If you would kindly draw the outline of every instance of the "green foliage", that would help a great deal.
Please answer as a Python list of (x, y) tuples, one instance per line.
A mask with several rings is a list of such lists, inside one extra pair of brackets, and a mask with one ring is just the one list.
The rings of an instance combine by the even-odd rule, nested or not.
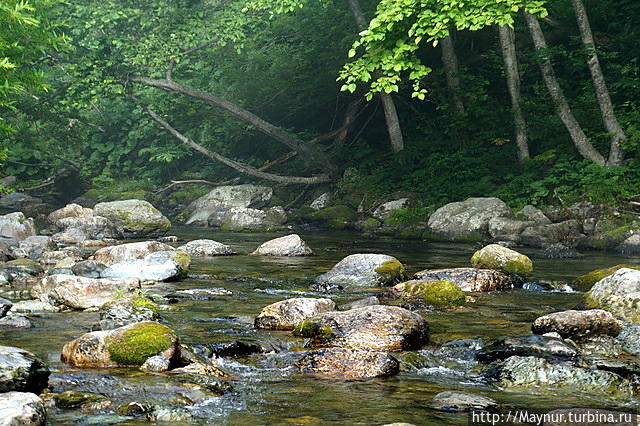
[(385, 225), (410, 225), (428, 221), (431, 210), (426, 208), (401, 208), (391, 212), (388, 218), (384, 220)]

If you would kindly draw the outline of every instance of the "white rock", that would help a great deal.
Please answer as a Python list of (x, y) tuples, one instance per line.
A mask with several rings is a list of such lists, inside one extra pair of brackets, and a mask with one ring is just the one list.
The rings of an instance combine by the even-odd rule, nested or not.
[(307, 256), (313, 254), (312, 250), (308, 246), (297, 234), (292, 234), (268, 241), (259, 246), (252, 254), (254, 255), (271, 256)]

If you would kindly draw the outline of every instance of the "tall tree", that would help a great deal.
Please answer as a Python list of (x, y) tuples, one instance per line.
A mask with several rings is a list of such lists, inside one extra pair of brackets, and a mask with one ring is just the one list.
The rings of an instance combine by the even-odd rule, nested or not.
[(530, 158), (526, 121), (522, 109), (519, 68), (516, 54), (515, 31), (510, 26), (500, 26), (498, 29), (503, 60), (508, 89), (511, 101), (515, 130), (516, 142), (518, 149), (518, 158), (522, 161)]
[[(380, 93), (380, 98), (382, 103), (389, 137), (391, 146), (394, 152), (401, 152), (404, 148), (404, 141), (396, 106), (390, 93)], [(364, 30), (368, 24), (368, 20), (366, 19), (358, 0), (349, 0), (349, 5), (355, 20), (360, 30)]]
[(557, 114), (563, 123), (569, 134), (574, 145), (580, 154), (585, 158), (599, 165), (605, 165), (606, 161), (602, 155), (591, 143), (587, 137), (572, 111), (557, 78), (547, 51), (548, 47), (538, 19), (530, 13), (525, 12), (525, 17), (529, 31), (531, 35), (535, 49), (541, 54), (540, 63), (540, 67), (542, 75), (550, 96), (556, 108)]
[(588, 53), (588, 64), (605, 128), (611, 135), (611, 143), (610, 150), (607, 162), (608, 165), (621, 165), (624, 158), (624, 153), (623, 144), (626, 138), (625, 134), (616, 117), (611, 99), (600, 64), (596, 49), (594, 40), (586, 10), (582, 0), (572, 0), (572, 3), (583, 43)]
[(459, 63), (454, 44), (453, 35), (453, 30), (450, 30), (450, 34), (441, 40), (441, 55), (445, 76), (452, 101), (455, 120), (454, 129), (456, 138), (460, 139), (463, 147), (468, 144), (468, 138), (466, 133), (462, 128), (462, 122), (465, 117), (465, 108), (463, 98), (461, 94), (461, 85)]

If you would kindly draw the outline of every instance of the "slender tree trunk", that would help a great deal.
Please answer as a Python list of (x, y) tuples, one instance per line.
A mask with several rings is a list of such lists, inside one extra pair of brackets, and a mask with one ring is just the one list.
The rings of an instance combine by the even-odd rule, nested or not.
[(575, 12), (583, 43), (589, 54), (588, 63), (602, 116), (605, 127), (611, 135), (611, 145), (607, 165), (621, 165), (625, 154), (622, 146), (626, 137), (616, 117), (611, 99), (599, 61), (587, 13), (582, 0), (572, 0), (573, 7)]
[(462, 142), (462, 146), (465, 147), (468, 145), (468, 136), (461, 127), (466, 113), (463, 99), (461, 95), (461, 84), (459, 75), (459, 64), (452, 37), (451, 32), (450, 35), (440, 40), (441, 50), (441, 58), (443, 63), (447, 85), (452, 97), (454, 111), (455, 123), (454, 130), (458, 139)]
[(518, 149), (518, 157), (521, 162), (530, 158), (528, 143), (527, 127), (521, 105), (521, 98), (519, 68), (516, 54), (515, 33), (513, 29), (507, 26), (502, 26), (498, 28), (507, 83), (511, 101), (515, 127), (516, 142)]
[(605, 165), (606, 160), (595, 148), (589, 141), (580, 125), (577, 121), (571, 110), (567, 100), (559, 84), (550, 60), (546, 54), (547, 45), (540, 25), (536, 17), (526, 12), (525, 17), (536, 50), (543, 55), (541, 59), (540, 66), (544, 82), (554, 103), (559, 117), (565, 126), (577, 150), (584, 158), (588, 159), (597, 164)]
[(359, 114), (358, 114), (363, 103), (363, 98), (360, 97), (355, 100), (351, 102), (347, 105), (346, 110), (344, 114), (342, 125), (340, 132), (335, 136), (334, 141), (335, 146), (341, 146), (344, 142), (349, 134), (352, 127)]
[[(400, 123), (395, 104), (391, 95), (386, 93), (380, 93), (380, 97), (383, 105), (387, 129), (389, 136), (391, 146), (394, 152), (401, 152), (404, 148), (404, 142)], [(358, 26), (361, 30), (367, 28), (367, 21), (361, 8), (358, 0), (349, 0), (349, 5), (355, 20)]]

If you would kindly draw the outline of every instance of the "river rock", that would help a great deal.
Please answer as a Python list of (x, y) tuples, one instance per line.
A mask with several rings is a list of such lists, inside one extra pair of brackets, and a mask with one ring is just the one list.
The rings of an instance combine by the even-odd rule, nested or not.
[(254, 255), (271, 256), (308, 256), (314, 253), (312, 251), (308, 246), (297, 234), (292, 234), (268, 241), (259, 246), (252, 254)]
[(171, 226), (170, 221), (158, 210), (153, 205), (146, 201), (142, 200), (130, 199), (132, 200), (115, 201), (95, 204), (94, 211), (94, 215), (105, 217), (114, 223), (119, 230), (128, 238), (138, 238), (163, 235)]
[(629, 381), (614, 373), (606, 371), (588, 369), (574, 366), (568, 363), (557, 363), (553, 364), (543, 358), (514, 356), (507, 359), (492, 370), (491, 375), (498, 379), (499, 385), (506, 388), (519, 387), (547, 387), (551, 388), (566, 387), (576, 391), (599, 393), (609, 395), (622, 394), (631, 395), (633, 386)]
[(53, 305), (49, 303), (38, 300), (22, 300), (14, 303), (11, 309), (12, 312), (21, 313), (30, 313), (53, 312), (59, 312), (60, 308)]
[(22, 212), (15, 212), (6, 215), (0, 216), (0, 237), (11, 238), (19, 241), (31, 236), (35, 236), (37, 233), (33, 218), (26, 218)]
[(186, 275), (191, 262), (191, 258), (187, 253), (173, 250), (169, 251), (161, 251), (150, 253), (141, 259), (127, 260), (116, 263), (108, 267), (101, 272), (101, 277), (106, 278), (137, 278), (143, 281), (168, 281), (178, 279)]
[(380, 301), (377, 296), (372, 296), (346, 303), (342, 305), (338, 306), (338, 310), (345, 311), (353, 309), (358, 308), (369, 306), (379, 305)]
[(380, 205), (374, 210), (372, 216), (377, 219), (383, 221), (389, 217), (393, 211), (403, 208), (407, 206), (409, 202), (408, 197), (399, 199), (387, 202)]
[(139, 242), (123, 244), (115, 246), (104, 247), (96, 251), (94, 255), (94, 259), (108, 266), (121, 262), (130, 260), (141, 259), (152, 253), (160, 251), (174, 251), (174, 248), (166, 244), (155, 241), (147, 241), (143, 242)]
[(272, 189), (268, 187), (249, 184), (229, 186), (221, 186), (214, 189), (207, 194), (194, 201), (187, 207), (186, 211), (189, 216), (185, 224), (200, 223), (206, 223), (209, 217), (213, 213), (221, 208), (240, 207), (246, 208), (250, 207), (255, 208), (263, 208), (271, 198), (273, 193)]
[(447, 269), (425, 270), (418, 272), (414, 275), (414, 279), (425, 281), (439, 281), (444, 280), (451, 281), (458, 285), (463, 291), (470, 292), (486, 292), (510, 289), (514, 286), (514, 280), (504, 272), (490, 269), (464, 268), (451, 268)]
[(159, 355), (175, 363), (180, 355), (179, 338), (173, 330), (159, 323), (146, 321), (132, 324), (112, 330), (90, 332), (64, 345), (61, 360), (77, 367), (105, 368), (120, 367), (131, 367), (143, 365), (148, 358)]
[(33, 324), (31, 322), (26, 316), (17, 314), (11, 312), (6, 316), (0, 319), (0, 329), (24, 329), (33, 328)]
[(516, 218), (521, 219), (532, 222), (537, 225), (546, 225), (552, 223), (550, 219), (539, 209), (531, 205), (527, 205), (516, 213)]
[(8, 392), (0, 394), (0, 426), (44, 426), (46, 422), (46, 415), (45, 406), (43, 400), (33, 393), (27, 392)]
[(491, 219), (497, 217), (512, 217), (511, 209), (501, 200), (497, 198), (470, 198), (462, 202), (458, 202), (450, 203), (438, 209), (431, 215), (428, 222), (428, 226), (432, 233), (442, 237), (452, 238), (467, 237), (474, 234), (480, 237), (488, 235), (488, 224)]
[(502, 337), (490, 344), (482, 348), (477, 354), (477, 359), (487, 362), (506, 359), (512, 356), (532, 356), (551, 359), (572, 359), (577, 356), (578, 351), (575, 345), (566, 342), (559, 338), (534, 335), (524, 335), (522, 336), (510, 336)]
[(57, 247), (55, 243), (51, 237), (38, 235), (29, 237), (19, 242), (19, 249), (23, 250), (26, 256), (23, 256), (37, 261), (42, 255), (46, 251), (55, 250)]
[(216, 256), (233, 255), (237, 254), (231, 247), (222, 243), (216, 241), (204, 239), (200, 239), (191, 241), (177, 248), (176, 250), (185, 252), (193, 256)]
[(164, 372), (169, 370), (170, 364), (170, 360), (164, 357), (160, 356), (152, 356), (147, 359), (140, 367), (139, 369), (154, 372)]
[(298, 329), (320, 331), (309, 336), (314, 338), (314, 343), (323, 345), (353, 349), (362, 349), (382, 351), (396, 351), (416, 349), (421, 347), (428, 339), (428, 326), (426, 322), (420, 315), (399, 307), (393, 306), (374, 305), (345, 311), (326, 312), (309, 318), (303, 323), (299, 325)]
[(336, 310), (336, 305), (332, 300), (328, 299), (304, 298), (291, 298), (266, 306), (256, 318), (254, 323), (256, 328), (263, 328), (285, 330), (289, 330), (293, 329), (301, 322), (320, 313)]
[(102, 271), (108, 267), (102, 263), (95, 260), (86, 260), (75, 263), (71, 268), (74, 274), (80, 276), (90, 278), (100, 278)]
[(457, 391), (445, 391), (437, 394), (432, 400), (432, 404), (436, 410), (452, 412), (485, 411), (496, 411), (499, 407), (498, 403), (491, 398), (465, 392)]
[(70, 228), (68, 230), (54, 234), (52, 238), (57, 244), (64, 245), (76, 245), (81, 243), (89, 239), (89, 236), (83, 231), (77, 228)]
[[(66, 239), (70, 241), (73, 239), (79, 240), (78, 243), (88, 239), (94, 240), (113, 239), (117, 239), (122, 238), (122, 232), (118, 230), (112, 221), (107, 218), (100, 216), (86, 216), (82, 217), (68, 217), (60, 219), (56, 222), (56, 226), (63, 231), (57, 235), (57, 239), (61, 240)], [(81, 239), (84, 234), (85, 240)]]
[(303, 358), (294, 364), (303, 372), (326, 378), (342, 380), (352, 380), (394, 375), (399, 372), (399, 361), (388, 353), (369, 350), (359, 350), (340, 348), (329, 348), (325, 349), (320, 349), (308, 352)]
[(209, 287), (207, 288), (197, 288), (191, 289), (179, 290), (173, 293), (166, 295), (165, 297), (170, 299), (177, 298), (185, 298), (197, 300), (218, 300), (222, 296), (229, 296), (233, 294), (232, 292), (226, 289), (222, 288)]
[(394, 257), (382, 254), (353, 254), (344, 258), (339, 262), (328, 272), (319, 276), (314, 279), (314, 288), (318, 290), (328, 291), (333, 289), (337, 289), (359, 287), (372, 287), (392, 284), (403, 279), (405, 272), (405, 267)]
[(585, 296), (588, 307), (601, 308), (611, 312), (615, 315), (632, 322), (640, 322), (640, 271), (626, 268), (621, 268), (614, 273), (597, 282)]
[(111, 279), (107, 278), (97, 279), (61, 274), (46, 276), (37, 284), (32, 288), (31, 293), (33, 297), (56, 306), (60, 306), (75, 309), (79, 309), (98, 308), (113, 299), (118, 292), (130, 292), (140, 288), (140, 281), (135, 278)]
[(287, 216), (283, 208), (278, 206), (263, 210), (253, 209), (255, 208), (240, 207), (222, 208), (217, 210), (209, 216), (207, 224), (212, 227), (218, 227), (225, 231), (262, 230), (268, 231), (269, 230), (279, 229), (287, 220)]
[(443, 307), (460, 306), (466, 304), (466, 298), (462, 290), (458, 285), (451, 281), (444, 280), (436, 281), (432, 281), (410, 280), (396, 285), (388, 292), (384, 295), (394, 298), (406, 298), (410, 299), (421, 298), (426, 304), (437, 307)]
[(0, 298), (0, 318), (4, 317), (7, 313), (12, 308), (13, 304), (12, 302), (6, 299), (2, 298)]
[(110, 302), (105, 303), (100, 309), (100, 326), (102, 330), (111, 330), (128, 324), (145, 321), (153, 321), (159, 319), (159, 306), (148, 298), (139, 296), (130, 296), (116, 299)]
[(610, 335), (615, 337), (619, 334), (623, 326), (622, 322), (618, 320), (609, 312), (599, 309), (593, 309), (582, 311), (571, 310), (553, 313), (539, 317), (532, 323), (532, 331), (536, 334), (543, 334), (551, 332), (556, 332), (564, 338), (578, 339), (601, 334)]
[(0, 208), (7, 210), (19, 210), (33, 212), (40, 210), (46, 206), (40, 198), (34, 197), (24, 193), (14, 192), (13, 193), (5, 194), (0, 197)]
[(310, 208), (314, 210), (319, 210), (330, 206), (332, 197), (331, 198), (331, 193), (327, 192), (325, 192), (312, 201), (310, 205)]
[(619, 335), (617, 336), (617, 340), (621, 343), (625, 351), (636, 355), (640, 355), (640, 324), (627, 325), (627, 326), (623, 328)]
[(585, 237), (582, 233), (582, 226), (580, 222), (576, 220), (567, 220), (567, 221), (545, 225), (540, 225), (526, 228), (520, 235), (519, 242), (524, 245), (532, 247), (541, 248), (554, 243), (560, 243), (568, 247), (574, 247), (580, 243)]
[(520, 220), (506, 217), (496, 217), (489, 220), (488, 225), (488, 232), (491, 237), (496, 240), (513, 241), (517, 241), (521, 232), (528, 227), (533, 226), (534, 222)]
[(497, 244), (490, 244), (475, 252), (471, 259), (471, 264), (474, 268), (485, 269), (491, 269), (500, 270), (509, 274), (527, 275), (533, 273), (533, 263), (529, 257), (510, 249)]
[(636, 256), (640, 254), (640, 233), (637, 233), (630, 236), (624, 240), (618, 248), (619, 252), (624, 255)]
[(93, 216), (93, 210), (89, 208), (85, 208), (77, 204), (72, 203), (67, 205), (64, 207), (54, 211), (47, 216), (47, 221), (52, 224), (56, 224), (58, 220), (71, 217), (75, 218), (84, 217), (88, 217)]
[(0, 392), (18, 391), (38, 393), (47, 387), (50, 371), (40, 359), (30, 352), (19, 348), (7, 346), (0, 346)]
[(36, 275), (40, 274), (44, 272), (44, 270), (40, 264), (30, 259), (20, 258), (0, 264), (0, 270), (10, 273), (12, 275)]

